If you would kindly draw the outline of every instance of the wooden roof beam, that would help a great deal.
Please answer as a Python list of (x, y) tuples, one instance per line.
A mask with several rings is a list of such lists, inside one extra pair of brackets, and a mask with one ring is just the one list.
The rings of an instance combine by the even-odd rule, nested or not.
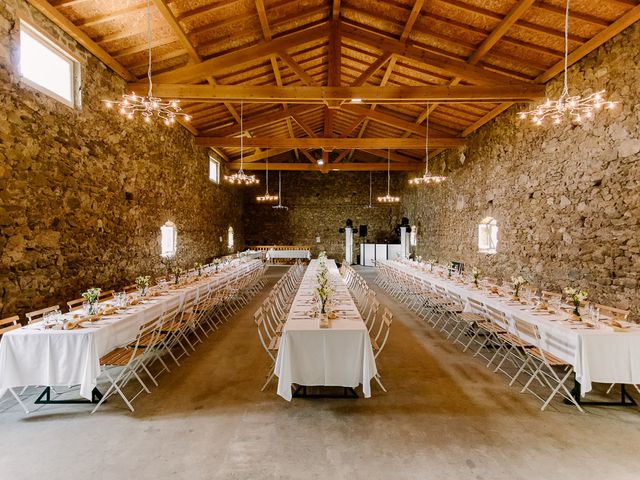
[(290, 69), (291, 68), (305, 85), (310, 86), (316, 86), (317, 84), (309, 74), (292, 58), (289, 54), (284, 51), (280, 51), (276, 53)]
[[(543, 98), (545, 94), (544, 84), (528, 84), (481, 86), (471, 85), (443, 86), (439, 85), (427, 86), (394, 86), (378, 87), (374, 86), (352, 87), (308, 87), (288, 87), (241, 85), (200, 85), (155, 83), (154, 91), (158, 96), (190, 101), (217, 103), (225, 101), (244, 101), (252, 103), (325, 103), (329, 101), (349, 102), (354, 98), (361, 98), (366, 102), (399, 104), (421, 102), (462, 103), (489, 103), (499, 101), (529, 101)], [(128, 88), (141, 93), (147, 88), (147, 83), (131, 83)]]
[[(243, 139), (244, 147), (295, 148), (321, 148), (326, 150), (341, 149), (353, 149), (368, 148), (373, 149), (386, 148), (409, 149), (425, 149), (425, 138), (401, 138), (395, 137), (385, 138), (338, 138), (316, 137), (293, 138), (277, 137), (255, 137)], [(196, 137), (196, 144), (202, 146), (240, 148), (241, 139), (237, 137)], [(452, 137), (441, 137), (429, 136), (430, 147), (439, 148), (461, 147), (465, 144), (464, 139)]]
[[(364, 172), (375, 171), (387, 171), (387, 166), (386, 162), (367, 163), (349, 163), (345, 162), (337, 163), (331, 163), (328, 165), (318, 166), (317, 162), (311, 163), (273, 163), (269, 162), (268, 170), (295, 171), (315, 171), (319, 172), (336, 171), (360, 171)], [(413, 163), (392, 163), (389, 167), (391, 171), (413, 171), (420, 170), (424, 168), (423, 164), (419, 162)], [(245, 163), (243, 166), (244, 170), (256, 170), (261, 171), (266, 170), (266, 163), (258, 162), (254, 163)], [(239, 168), (241, 163), (232, 161), (229, 165), (230, 168)]]

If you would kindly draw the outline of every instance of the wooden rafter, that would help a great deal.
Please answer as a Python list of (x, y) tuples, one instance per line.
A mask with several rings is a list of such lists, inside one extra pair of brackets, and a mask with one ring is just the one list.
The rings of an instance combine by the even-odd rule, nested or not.
[[(387, 171), (387, 166), (386, 162), (369, 163), (344, 163), (346, 162), (325, 164), (324, 166), (318, 166), (314, 159), (314, 163), (269, 163), (269, 170), (296, 171), (316, 171), (320, 172), (337, 171), (360, 171), (364, 172), (371, 171)], [(389, 168), (393, 171), (414, 171), (424, 169), (424, 165), (418, 161), (414, 163), (392, 163)], [(242, 167), (246, 170), (266, 170), (266, 163), (258, 162), (253, 163), (245, 163)], [(239, 168), (241, 163), (232, 161), (229, 165), (230, 168)]]
[[(395, 86), (377, 87), (373, 86), (351, 87), (306, 87), (289, 87), (238, 85), (202, 85), (154, 83), (154, 90), (159, 96), (192, 101), (207, 102), (236, 101), (243, 100), (255, 103), (325, 103), (332, 101), (347, 102), (354, 98), (360, 98), (367, 102), (399, 104), (431, 101), (461, 103), (473, 102), (485, 103), (499, 101), (530, 101), (544, 97), (544, 86), (536, 84), (502, 85), (484, 86), (468, 85), (446, 86)], [(147, 84), (131, 83), (130, 88), (134, 91), (143, 91)]]
[[(349, 149), (369, 148), (376, 149), (383, 148), (414, 149), (423, 149), (425, 145), (425, 138), (400, 138), (396, 137), (390, 138), (343, 138), (311, 137), (297, 138), (275, 137), (255, 137), (243, 139), (244, 146), (268, 147), (273, 148), (300, 148)], [(228, 147), (239, 148), (242, 140), (236, 137), (196, 137), (196, 144), (203, 146)], [(429, 144), (435, 148), (443, 147), (444, 148), (459, 147), (464, 145), (464, 139), (448, 137), (437, 137), (429, 136)]]
[(316, 83), (310, 75), (292, 58), (289, 54), (284, 51), (278, 51), (278, 55), (288, 67), (292, 69), (304, 84), (308, 86), (316, 86)]

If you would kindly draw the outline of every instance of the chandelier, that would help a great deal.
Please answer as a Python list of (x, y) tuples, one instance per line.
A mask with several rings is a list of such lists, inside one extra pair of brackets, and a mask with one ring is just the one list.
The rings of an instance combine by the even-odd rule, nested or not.
[(281, 194), (281, 171), (278, 171), (278, 205), (273, 206), (272, 208), (275, 209), (284, 209), (288, 210), (288, 207), (281, 204), (282, 195)]
[(162, 119), (167, 126), (174, 124), (177, 118), (181, 118), (188, 122), (192, 119), (188, 114), (182, 113), (179, 104), (179, 100), (173, 100), (165, 101), (160, 98), (153, 95), (152, 88), (152, 34), (151, 21), (150, 0), (147, 0), (147, 35), (148, 65), (147, 74), (149, 86), (147, 96), (138, 96), (133, 92), (129, 94), (124, 94), (120, 100), (103, 100), (107, 108), (116, 108), (120, 113), (129, 119), (133, 119), (136, 113), (139, 113), (148, 124), (154, 116)]
[(388, 151), (387, 174), (387, 195), (377, 198), (378, 202), (385, 203), (396, 203), (400, 201), (400, 197), (392, 196), (390, 194), (390, 150), (388, 147)]
[(276, 201), (280, 198), (279, 197), (278, 195), (270, 195), (269, 192), (268, 188), (269, 184), (269, 172), (268, 161), (269, 163), (268, 155), (268, 151), (267, 149), (266, 168), (266, 191), (264, 195), (259, 196), (255, 197), (258, 202), (271, 202)]
[(562, 120), (567, 118), (578, 123), (584, 120), (589, 120), (593, 117), (595, 112), (599, 111), (604, 108), (610, 109), (614, 107), (618, 102), (606, 101), (603, 96), (606, 91), (603, 90), (593, 93), (585, 97), (578, 95), (570, 96), (568, 88), (568, 26), (570, 4), (570, 0), (567, 0), (565, 16), (564, 47), (564, 62), (563, 89), (560, 97), (556, 100), (552, 100), (548, 99), (542, 104), (530, 111), (523, 111), (518, 113), (519, 117), (524, 120), (529, 116), (536, 125), (542, 125), (543, 121), (550, 119), (556, 124), (560, 124)]
[(256, 184), (260, 181), (253, 175), (249, 175), (244, 173), (243, 168), (243, 156), (244, 152), (243, 145), (244, 134), (243, 123), (243, 102), (241, 102), (240, 125), (240, 166), (239, 170), (235, 174), (229, 175), (225, 175), (225, 180), (232, 184), (249, 185)]
[(440, 183), (447, 179), (443, 176), (433, 175), (429, 172), (429, 136), (429, 104), (427, 104), (426, 130), (425, 141), (425, 172), (423, 176), (414, 178), (408, 181), (411, 185), (428, 185), (434, 183)]

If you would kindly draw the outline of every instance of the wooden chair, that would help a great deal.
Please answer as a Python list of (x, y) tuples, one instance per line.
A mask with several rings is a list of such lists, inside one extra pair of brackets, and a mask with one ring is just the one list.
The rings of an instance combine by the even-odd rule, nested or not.
[(114, 292), (114, 290), (109, 290), (105, 291), (101, 291), (101, 292), (99, 295), (98, 301), (100, 302), (108, 300), (113, 298)]
[(126, 294), (130, 294), (136, 291), (137, 291), (137, 286), (134, 284), (123, 287), (123, 290)]
[[(4, 334), (10, 331), (20, 328), (19, 318), (17, 315), (0, 320), (0, 340)], [(30, 413), (29, 411), (22, 401), (19, 395), (12, 388), (8, 388), (8, 390), (22, 408), (23, 408), (26, 414)]]
[(43, 320), (44, 315), (48, 313), (53, 311), (60, 310), (60, 305), (53, 305), (55, 306), (48, 307), (38, 310), (30, 312), (25, 314), (29, 324), (35, 323)]
[(600, 314), (610, 318), (614, 320), (623, 320), (621, 321), (627, 320), (630, 313), (630, 311), (608, 306), (593, 303), (591, 306), (600, 310)]
[(85, 298), (79, 298), (67, 302), (67, 305), (70, 312), (76, 310), (77, 310), (83, 307), (84, 299)]
[(551, 301), (557, 299), (562, 300), (563, 293), (553, 292), (543, 290), (541, 293), (542, 293), (542, 299), (546, 301)]

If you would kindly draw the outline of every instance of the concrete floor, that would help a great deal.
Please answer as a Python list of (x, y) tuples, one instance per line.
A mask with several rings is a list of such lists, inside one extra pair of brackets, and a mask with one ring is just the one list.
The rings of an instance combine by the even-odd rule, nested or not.
[[(388, 394), (375, 387), (372, 399), (295, 399), (290, 404), (275, 395), (275, 383), (266, 392), (259, 392), (268, 365), (250, 316), (263, 298), (262, 294), (171, 374), (161, 377), (160, 387), (136, 401), (133, 415), (116, 397), (92, 417), (87, 406), (46, 406), (28, 416), (5, 400), (0, 407), (0, 479), (76, 479), (80, 478), (193, 479), (447, 479), (637, 479), (640, 475), (640, 413), (637, 408), (590, 408), (586, 415), (555, 401), (552, 409), (540, 413), (538, 400), (506, 385), (505, 377), (489, 372), (481, 361), (459, 351), (382, 292), (382, 301), (390, 306), (395, 316), (391, 338), (378, 363)], [(268, 273), (270, 286), (285, 269), (274, 266)], [(374, 269), (364, 269), (363, 274), (372, 281)]]

